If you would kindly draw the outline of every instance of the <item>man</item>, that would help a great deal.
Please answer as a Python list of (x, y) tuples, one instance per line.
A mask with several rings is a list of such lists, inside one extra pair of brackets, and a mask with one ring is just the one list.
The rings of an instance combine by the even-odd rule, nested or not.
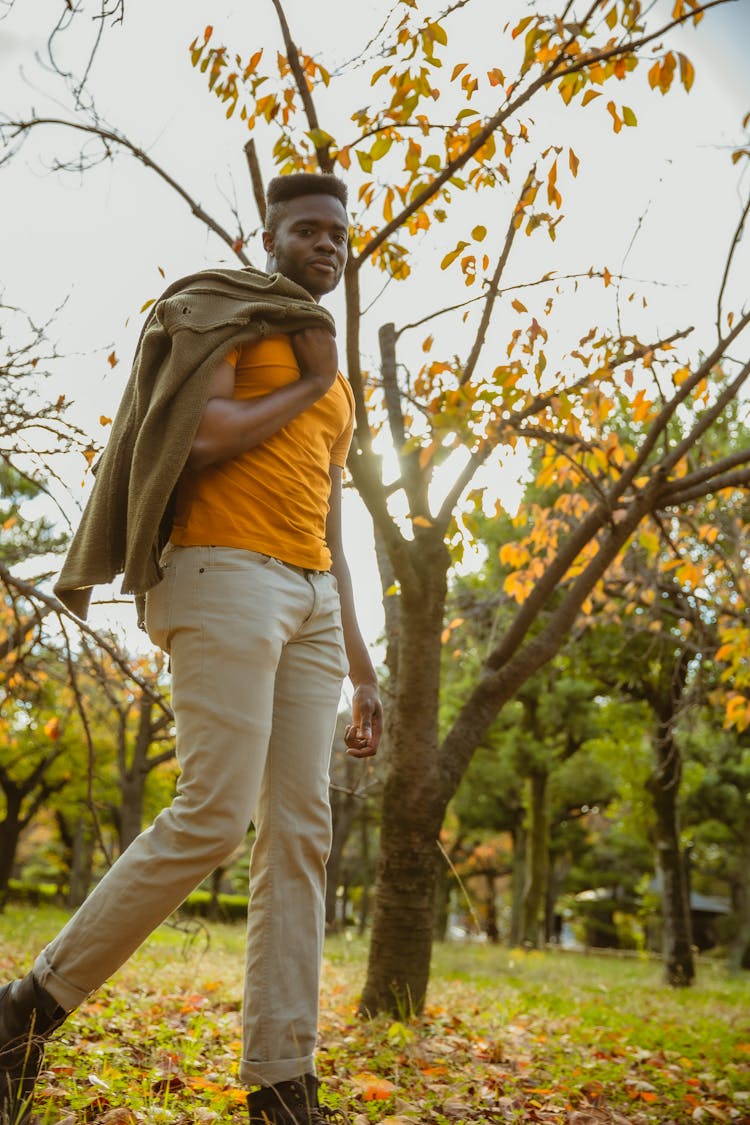
[(91, 586), (123, 570), (125, 591), (146, 595), (146, 625), (153, 641), (170, 653), (180, 776), (175, 800), (125, 852), (24, 978), (0, 990), (0, 1120), (27, 1117), (45, 1039), (243, 839), (252, 818), (257, 832), (252, 857), (240, 1079), (247, 1085), (250, 1125), (318, 1125), (341, 1117), (319, 1104), (314, 1058), (324, 919), (324, 867), (330, 844), (328, 766), (341, 684), (347, 668), (354, 686), (353, 721), (345, 736), (348, 752), (358, 758), (375, 754), (383, 725), (376, 676), (358, 627), (341, 534), (341, 478), (353, 426), (353, 396), (338, 367), (332, 320), (316, 303), (339, 283), (347, 258), (346, 187), (336, 177), (301, 174), (275, 178), (269, 186), (266, 231), (267, 275), (252, 271), (206, 271), (171, 286), (145, 325), (133, 370), (87, 507), (55, 590), (77, 612), (85, 615)]

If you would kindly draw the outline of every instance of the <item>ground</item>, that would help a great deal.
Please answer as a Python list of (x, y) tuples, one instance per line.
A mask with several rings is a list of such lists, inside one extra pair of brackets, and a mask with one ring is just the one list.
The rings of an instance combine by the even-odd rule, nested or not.
[[(699, 963), (697, 984), (689, 990), (670, 990), (662, 981), (658, 961), (560, 953), (526, 953), (478, 944), (448, 944), (437, 947), (427, 1007), (423, 1016), (361, 1022), (355, 1013), (364, 975), (366, 942), (349, 934), (328, 939), (324, 970), (319, 1067), (327, 1102), (345, 1109), (353, 1125), (454, 1125), (539, 1122), (548, 1125), (642, 1125), (718, 1121), (750, 1125), (750, 973), (729, 979), (720, 961)], [(63, 1028), (49, 1050), (36, 1104), (39, 1125), (139, 1125), (181, 1125), (245, 1119), (244, 1096), (236, 1078), (239, 1049), (242, 927), (213, 925), (194, 934), (166, 926)], [(53, 934), (65, 916), (59, 911), (10, 908), (0, 918), (0, 975), (26, 972), (38, 947)]]

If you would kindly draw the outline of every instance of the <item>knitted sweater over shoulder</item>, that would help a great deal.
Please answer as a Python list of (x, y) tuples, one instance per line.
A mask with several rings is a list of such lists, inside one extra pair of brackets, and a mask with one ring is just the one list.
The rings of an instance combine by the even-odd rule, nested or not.
[(213, 269), (190, 275), (172, 284), (154, 304), (141, 332), (131, 373), (106, 446), (96, 469), (94, 486), (54, 589), (66, 608), (85, 619), (93, 587), (123, 574), (122, 592), (142, 595), (160, 581), (159, 555), (171, 529), (171, 500), (207, 402), (210, 376), (221, 359), (233, 348), (278, 332), (291, 333), (310, 326), (323, 326), (335, 333), (331, 314), (317, 305), (307, 291), (279, 274), (269, 275), (250, 267), (243, 269)]

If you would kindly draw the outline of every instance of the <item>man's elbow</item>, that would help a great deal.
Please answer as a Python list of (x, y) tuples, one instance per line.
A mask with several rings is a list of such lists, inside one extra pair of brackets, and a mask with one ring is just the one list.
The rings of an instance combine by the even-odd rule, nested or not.
[(198, 435), (193, 441), (188, 454), (185, 467), (192, 472), (198, 472), (208, 467), (213, 464), (219, 459), (216, 450), (211, 442), (204, 437)]

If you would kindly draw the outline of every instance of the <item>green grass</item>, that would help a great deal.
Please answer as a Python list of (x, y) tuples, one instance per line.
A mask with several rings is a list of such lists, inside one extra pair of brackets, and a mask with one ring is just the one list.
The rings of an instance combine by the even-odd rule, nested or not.
[[(555, 953), (526, 953), (478, 944), (436, 946), (427, 1007), (422, 1017), (360, 1021), (356, 1015), (357, 996), (365, 975), (366, 943), (345, 934), (327, 942), (322, 1002), (319, 1065), (329, 1102), (344, 1105), (356, 1125), (384, 1122), (459, 1125), (470, 1122), (628, 1123), (714, 1121), (750, 1123), (750, 974), (729, 979), (718, 962), (701, 962), (695, 987), (678, 991), (663, 985), (660, 965), (654, 961)], [(48, 1068), (36, 1104), (42, 1123), (52, 1125), (71, 1114), (84, 1121), (177, 1123), (243, 1119), (243, 1104), (235, 1073), (239, 1050), (243, 939), (241, 926), (211, 925), (192, 938), (164, 926), (69, 1022), (47, 1053)], [(11, 908), (0, 919), (0, 972), (3, 977), (27, 971), (37, 950), (52, 937), (66, 917), (61, 911)]]

